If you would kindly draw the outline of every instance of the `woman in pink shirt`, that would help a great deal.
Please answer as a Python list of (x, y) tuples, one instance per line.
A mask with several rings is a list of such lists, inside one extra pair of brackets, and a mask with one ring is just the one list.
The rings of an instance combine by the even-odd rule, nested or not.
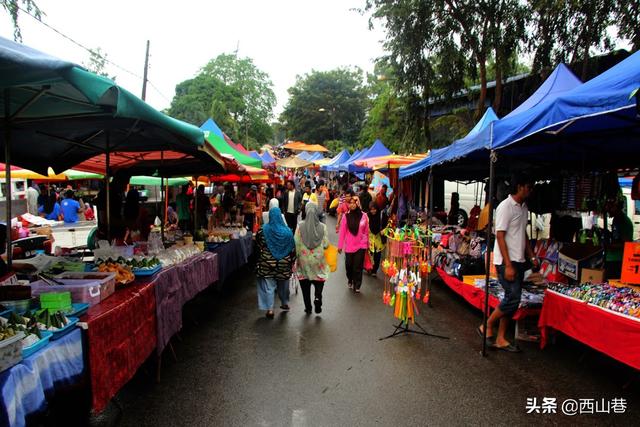
[(340, 254), (344, 248), (345, 254), (345, 263), (348, 282), (348, 287), (359, 294), (362, 281), (364, 258), (369, 245), (368, 241), (369, 231), (368, 217), (361, 210), (358, 197), (352, 196), (349, 202), (349, 210), (343, 217), (339, 227), (339, 239), (338, 250)]

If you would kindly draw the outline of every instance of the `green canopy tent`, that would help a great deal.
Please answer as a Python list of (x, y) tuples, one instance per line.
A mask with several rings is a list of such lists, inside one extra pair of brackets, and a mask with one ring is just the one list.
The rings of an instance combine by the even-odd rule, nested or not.
[(233, 147), (222, 138), (210, 131), (204, 131), (206, 140), (210, 143), (213, 148), (222, 154), (228, 155), (234, 158), (240, 164), (258, 168), (262, 168), (262, 161), (242, 153)]
[[(0, 136), (4, 149), (0, 154), (0, 160), (9, 165), (7, 179), (10, 180), (10, 165), (14, 163), (45, 175), (50, 165), (57, 171), (66, 170), (96, 155), (107, 153), (104, 172), (109, 176), (109, 153), (113, 151), (128, 152), (171, 151), (186, 153), (206, 164), (211, 172), (224, 172), (223, 162), (218, 154), (205, 142), (203, 133), (199, 128), (164, 115), (109, 79), (91, 73), (75, 65), (0, 37), (0, 89), (3, 95), (3, 108), (1, 108)], [(7, 242), (9, 263), (11, 263), (11, 238)], [(7, 222), (11, 222), (11, 208), (7, 207)], [(107, 216), (109, 211), (107, 195)]]
[(150, 176), (132, 176), (129, 181), (130, 186), (131, 185), (160, 186), (165, 185), (172, 186), (177, 186), (186, 185), (191, 181), (187, 178), (169, 178), (164, 180), (164, 184), (162, 182), (162, 178)]

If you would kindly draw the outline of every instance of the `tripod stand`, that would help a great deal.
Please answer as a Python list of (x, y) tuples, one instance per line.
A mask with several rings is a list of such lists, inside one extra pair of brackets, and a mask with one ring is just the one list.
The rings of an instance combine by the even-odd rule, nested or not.
[(406, 334), (407, 335), (412, 333), (415, 334), (433, 337), (443, 339), (449, 339), (449, 337), (433, 334), (428, 332), (416, 321), (413, 323), (421, 330), (414, 330), (409, 328), (408, 322), (401, 321), (398, 325), (396, 325), (393, 333), (384, 337), (378, 339), (383, 340), (397, 336)]

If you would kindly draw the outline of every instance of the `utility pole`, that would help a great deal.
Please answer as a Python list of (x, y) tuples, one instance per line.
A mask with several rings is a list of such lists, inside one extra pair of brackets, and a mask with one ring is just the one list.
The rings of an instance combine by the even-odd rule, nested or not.
[(151, 41), (147, 40), (146, 48), (145, 61), (143, 79), (142, 94), (141, 98), (143, 101), (146, 100), (146, 93), (148, 72), (149, 52), (150, 46), (150, 42)]

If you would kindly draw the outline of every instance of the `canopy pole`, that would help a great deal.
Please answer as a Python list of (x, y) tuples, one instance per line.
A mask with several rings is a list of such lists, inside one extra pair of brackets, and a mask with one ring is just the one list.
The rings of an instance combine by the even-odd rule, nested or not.
[(486, 358), (487, 340), (487, 331), (489, 304), (489, 285), (491, 261), (492, 241), (493, 217), (494, 180), (495, 178), (495, 163), (497, 160), (497, 154), (492, 149), (489, 159), (489, 193), (487, 202), (489, 207), (489, 211), (486, 235), (487, 246), (485, 264), (485, 294), (483, 310), (483, 333), (482, 356)]
[(197, 229), (198, 223), (198, 178), (199, 177), (195, 176), (194, 207), (194, 226), (193, 230), (194, 232), (194, 236)]
[[(165, 230), (166, 212), (166, 208), (163, 215), (162, 214), (163, 219), (161, 222), (161, 239), (164, 246), (165, 240)], [(162, 205), (164, 208), (167, 197), (167, 196), (165, 192), (163, 192), (164, 188), (164, 178), (165, 177), (161, 176), (161, 186), (160, 184), (161, 198)], [(161, 212), (157, 212), (158, 215)], [(160, 217), (160, 215), (157, 216)]]
[(6, 255), (8, 268), (11, 269), (12, 263), (12, 237), (11, 232), (12, 208), (12, 196), (11, 173), (11, 148), (11, 130), (10, 123), (11, 119), (10, 104), (10, 91), (7, 87), (4, 91), (4, 110), (5, 118), (4, 122), (5, 130), (5, 175), (6, 225)]
[(106, 136), (106, 150), (105, 154), (106, 158), (105, 165), (105, 185), (106, 203), (107, 241), (111, 242), (111, 208), (110, 191), (111, 193), (110, 184), (110, 131), (107, 131)]
[(433, 218), (433, 189), (434, 185), (433, 180), (433, 175), (432, 171), (433, 167), (429, 168), (428, 185), (428, 205), (429, 213), (427, 225), (428, 257), (428, 264), (430, 267), (427, 272), (427, 293), (429, 291), (428, 306), (432, 308), (432, 299), (430, 294), (431, 290), (431, 277), (433, 269), (432, 260), (432, 249), (433, 247), (432, 242)]

